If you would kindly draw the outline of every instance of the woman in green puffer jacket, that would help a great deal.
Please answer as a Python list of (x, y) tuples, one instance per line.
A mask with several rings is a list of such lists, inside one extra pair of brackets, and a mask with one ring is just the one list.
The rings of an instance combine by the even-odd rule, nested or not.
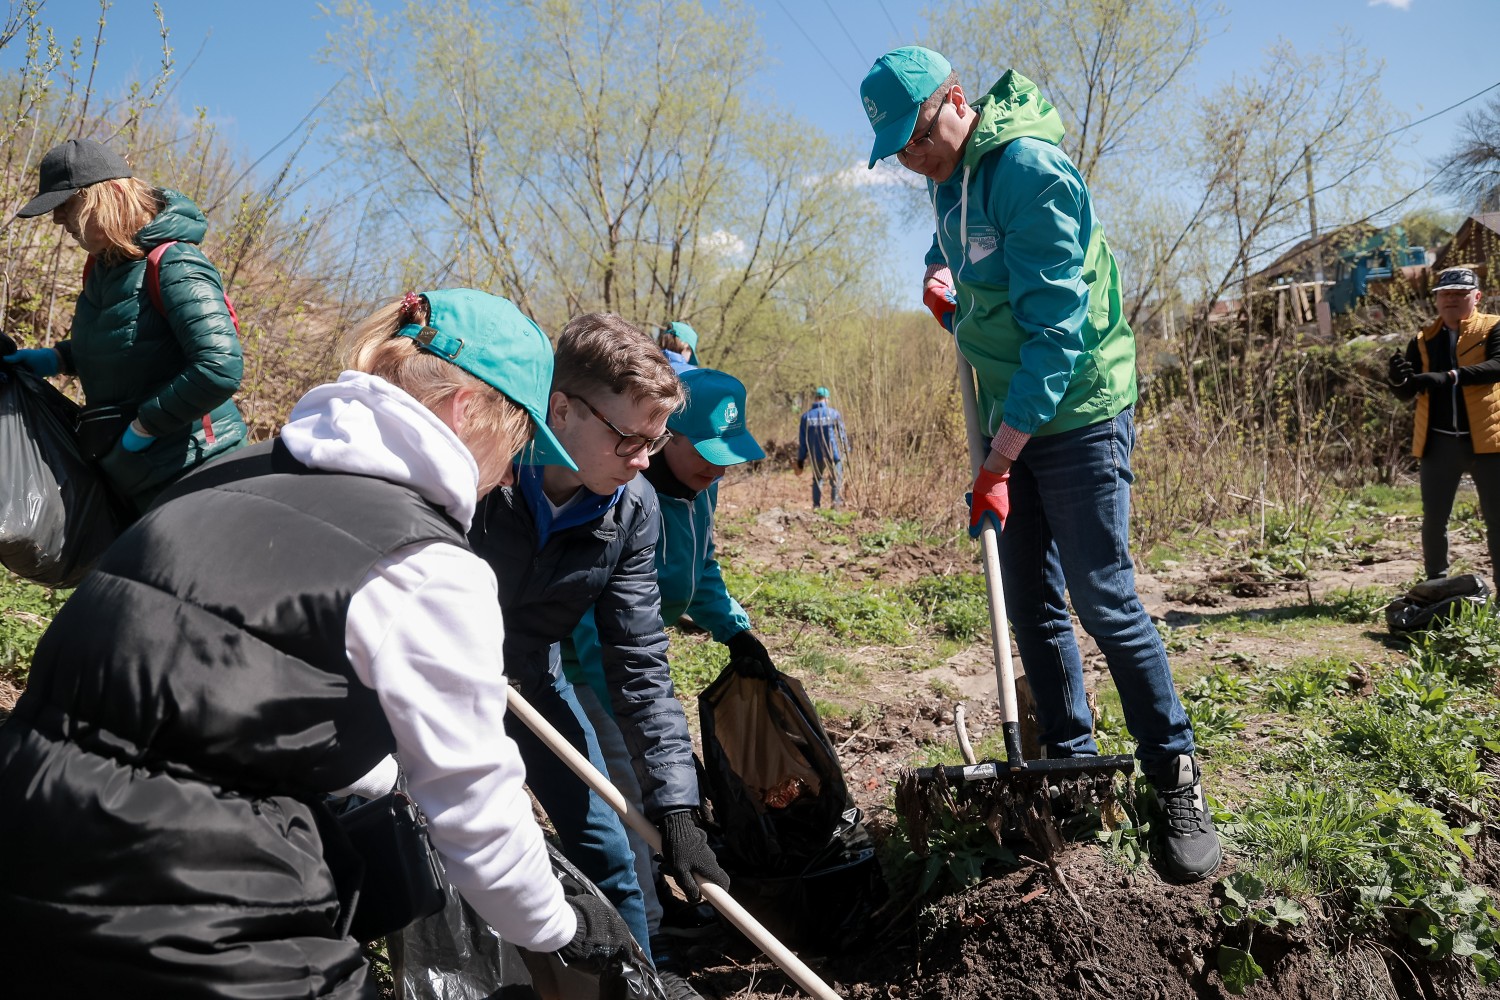
[[(192, 200), (174, 191), (156, 188), (136, 178), (120, 155), (91, 140), (73, 139), (49, 151), (40, 164), (40, 193), (16, 214), (23, 219), (48, 213), (90, 254), (69, 337), (50, 348), (22, 350), (1, 360), (21, 364), (40, 376), (77, 375), (87, 402), (80, 425), (81, 443), (99, 465), (120, 497), (142, 513), (165, 487), (198, 465), (245, 444), (246, 426), (231, 397), (240, 385), (243, 367), (240, 342), (218, 273), (199, 248), (208, 222)], [(166, 244), (157, 264), (159, 308), (148, 286), (148, 254)]]

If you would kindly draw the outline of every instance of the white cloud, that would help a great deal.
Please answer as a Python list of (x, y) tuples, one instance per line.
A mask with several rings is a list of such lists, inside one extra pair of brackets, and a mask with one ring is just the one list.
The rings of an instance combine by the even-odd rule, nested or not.
[(724, 230), (716, 230), (699, 240), (699, 249), (706, 253), (714, 254), (729, 258), (743, 257), (747, 250), (747, 246), (743, 238)]
[(1402, 10), (1409, 10), (1413, 0), (1368, 0), (1368, 6), (1390, 6)]
[(920, 176), (906, 169), (879, 161), (873, 169), (867, 169), (863, 162), (837, 172), (833, 177), (834, 183), (844, 187), (861, 187), (884, 188), (894, 187), (915, 189), (922, 187), (924, 182)]

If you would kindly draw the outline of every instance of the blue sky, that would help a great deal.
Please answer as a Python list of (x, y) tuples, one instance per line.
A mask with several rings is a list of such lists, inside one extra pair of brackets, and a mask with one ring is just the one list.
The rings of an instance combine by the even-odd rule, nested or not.
[[(1500, 28), (1500, 0), (1232, 0), (1194, 74), (1199, 90), (1208, 90), (1234, 73), (1256, 70), (1265, 46), (1287, 33), (1302, 50), (1313, 50), (1344, 25), (1386, 66), (1384, 98), (1414, 121), (1500, 82), (1500, 63), (1476, 39), (1493, 39)], [(176, 101), (185, 108), (204, 106), (240, 150), (254, 158), (266, 153), (289, 133), (338, 77), (315, 57), (334, 25), (308, 0), (162, 0), (177, 57)], [(848, 139), (852, 151), (864, 148), (868, 128), (855, 93), (871, 60), (890, 47), (922, 41), (925, 3), (908, 0), (754, 0), (772, 64), (756, 83), (779, 103), (796, 106), (835, 136)], [(161, 45), (145, 0), (118, 0), (109, 15), (101, 78), (107, 89), (151, 72)], [(1464, 113), (1482, 102), (1475, 101), (1407, 130), (1410, 187), (1429, 174), (1427, 162), (1450, 149)], [(890, 274), (918, 273), (929, 236), (918, 226), (897, 226), (881, 265)], [(63, 37), (92, 36), (99, 9), (92, 0), (51, 0), (44, 15)], [(0, 54), (0, 67), (16, 63), (15, 45)], [(1452, 209), (1434, 195), (1427, 204)], [(319, 162), (324, 154), (313, 148), (309, 159)]]

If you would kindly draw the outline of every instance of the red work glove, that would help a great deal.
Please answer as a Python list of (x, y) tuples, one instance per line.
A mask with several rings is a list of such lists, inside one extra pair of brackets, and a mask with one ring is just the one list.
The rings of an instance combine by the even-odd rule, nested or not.
[(923, 303), (945, 329), (952, 331), (953, 314), (956, 308), (956, 297), (952, 287), (936, 277), (932, 277), (924, 284)]
[(997, 474), (981, 467), (968, 498), (970, 509), (969, 533), (971, 538), (980, 538), (983, 519), (990, 518), (996, 530), (1002, 529), (1009, 512), (1009, 498), (1008, 493), (1009, 471)]

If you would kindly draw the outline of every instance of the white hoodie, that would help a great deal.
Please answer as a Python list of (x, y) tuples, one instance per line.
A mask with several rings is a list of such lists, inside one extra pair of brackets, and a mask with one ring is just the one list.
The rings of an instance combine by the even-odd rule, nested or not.
[[(525, 771), (516, 746), (501, 727), (508, 694), (501, 655), (503, 628), (493, 571), (471, 551), (444, 542), (427, 542), (403, 548), (376, 565), (354, 595), (347, 616), (346, 651), (358, 678), (378, 694), (409, 781), (409, 792), (428, 817), (431, 839), (446, 864), (448, 879), (504, 939), (536, 951), (554, 951), (572, 940), (577, 922), (554, 875), (524, 787)], [(346, 370), (336, 382), (314, 388), (298, 402), (280, 436), (291, 455), (312, 468), (374, 476), (408, 486), (468, 528), (477, 502), (478, 465), (457, 436), (434, 414), (403, 391), (374, 375)]]

